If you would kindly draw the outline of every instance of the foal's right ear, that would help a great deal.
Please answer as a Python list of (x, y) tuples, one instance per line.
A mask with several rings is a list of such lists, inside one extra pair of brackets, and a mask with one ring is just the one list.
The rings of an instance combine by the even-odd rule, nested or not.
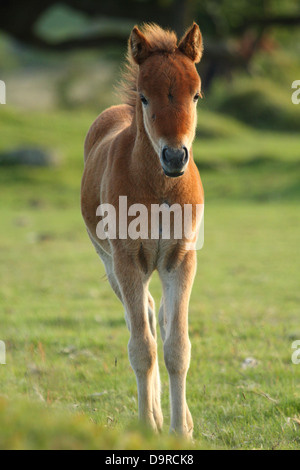
[(199, 26), (194, 22), (190, 29), (186, 33), (182, 39), (179, 44), (178, 49), (191, 59), (193, 62), (197, 63), (201, 60), (203, 52), (203, 44), (201, 32)]
[(150, 53), (150, 46), (146, 38), (143, 33), (139, 30), (137, 26), (136, 25), (132, 31), (129, 41), (129, 48), (132, 56), (135, 62), (140, 65), (149, 57)]

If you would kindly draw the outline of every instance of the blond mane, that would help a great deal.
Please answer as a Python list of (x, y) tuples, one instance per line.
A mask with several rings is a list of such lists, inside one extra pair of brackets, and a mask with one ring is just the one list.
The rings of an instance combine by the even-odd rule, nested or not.
[[(175, 52), (178, 40), (175, 32), (162, 29), (161, 27), (155, 24), (149, 23), (144, 25), (139, 29), (145, 36), (150, 46), (153, 53), (167, 53), (171, 54)], [(117, 88), (118, 94), (120, 95), (123, 102), (133, 107), (136, 107), (137, 87), (137, 78), (139, 66), (136, 64), (131, 54), (130, 45), (128, 45), (128, 50), (126, 58), (126, 62), (122, 74), (120, 82)]]

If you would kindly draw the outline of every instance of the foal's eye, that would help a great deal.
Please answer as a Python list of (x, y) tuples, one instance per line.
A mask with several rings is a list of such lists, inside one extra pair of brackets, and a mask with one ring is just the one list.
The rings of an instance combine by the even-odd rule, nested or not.
[(142, 105), (146, 105), (144, 106), (148, 105), (148, 101), (145, 97), (144, 95), (140, 94), (140, 98), (142, 103), (144, 104)]
[(196, 102), (198, 101), (200, 97), (202, 97), (200, 93), (196, 93), (196, 94), (193, 99), (195, 103)]

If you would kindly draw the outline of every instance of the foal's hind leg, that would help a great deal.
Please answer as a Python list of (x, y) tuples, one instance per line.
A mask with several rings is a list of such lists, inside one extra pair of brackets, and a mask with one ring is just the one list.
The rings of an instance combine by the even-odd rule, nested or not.
[(112, 288), (115, 293), (121, 302), (122, 302), (122, 298), (120, 288), (118, 282), (114, 273), (113, 263), (113, 259), (112, 256), (105, 252), (98, 243), (96, 243), (91, 235), (88, 230), (88, 233), (97, 253), (102, 261), (104, 265), (107, 277)]
[(166, 332), (166, 321), (164, 307), (164, 301), (162, 297), (159, 312), (159, 322), (161, 337), (164, 343), (165, 340)]

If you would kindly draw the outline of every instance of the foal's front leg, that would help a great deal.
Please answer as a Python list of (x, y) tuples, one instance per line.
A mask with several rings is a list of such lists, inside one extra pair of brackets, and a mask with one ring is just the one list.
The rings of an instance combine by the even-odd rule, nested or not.
[(193, 430), (193, 420), (186, 402), (186, 377), (190, 362), (190, 358), (191, 346), (188, 334), (188, 310), (190, 295), (194, 279), (196, 268), (196, 251), (188, 251), (180, 265), (176, 269), (168, 271), (164, 269), (160, 271), (160, 276), (162, 280), (164, 296), (161, 308), (161, 322), (164, 342), (164, 357), (169, 376), (171, 407), (171, 424), (170, 431), (180, 434), (191, 438)]
[[(158, 430), (161, 431), (163, 426), (163, 416), (161, 406), (161, 389), (160, 374), (159, 369), (158, 358), (156, 358), (156, 363), (154, 368), (153, 377), (153, 393), (152, 391), (153, 399), (153, 409), (154, 417)], [(149, 321), (151, 332), (156, 342), (157, 342), (156, 320), (155, 311), (155, 304), (153, 299), (150, 293), (148, 295), (149, 302), (148, 313)]]
[(123, 253), (115, 253), (114, 260), (114, 270), (121, 290), (123, 303), (126, 310), (127, 319), (130, 332), (130, 340), (128, 345), (129, 359), (136, 376), (138, 389), (139, 419), (156, 431), (157, 427), (154, 416), (153, 403), (153, 382), (156, 371), (157, 348), (156, 341), (151, 331), (148, 314), (148, 286), (149, 280), (133, 261), (131, 257)]

